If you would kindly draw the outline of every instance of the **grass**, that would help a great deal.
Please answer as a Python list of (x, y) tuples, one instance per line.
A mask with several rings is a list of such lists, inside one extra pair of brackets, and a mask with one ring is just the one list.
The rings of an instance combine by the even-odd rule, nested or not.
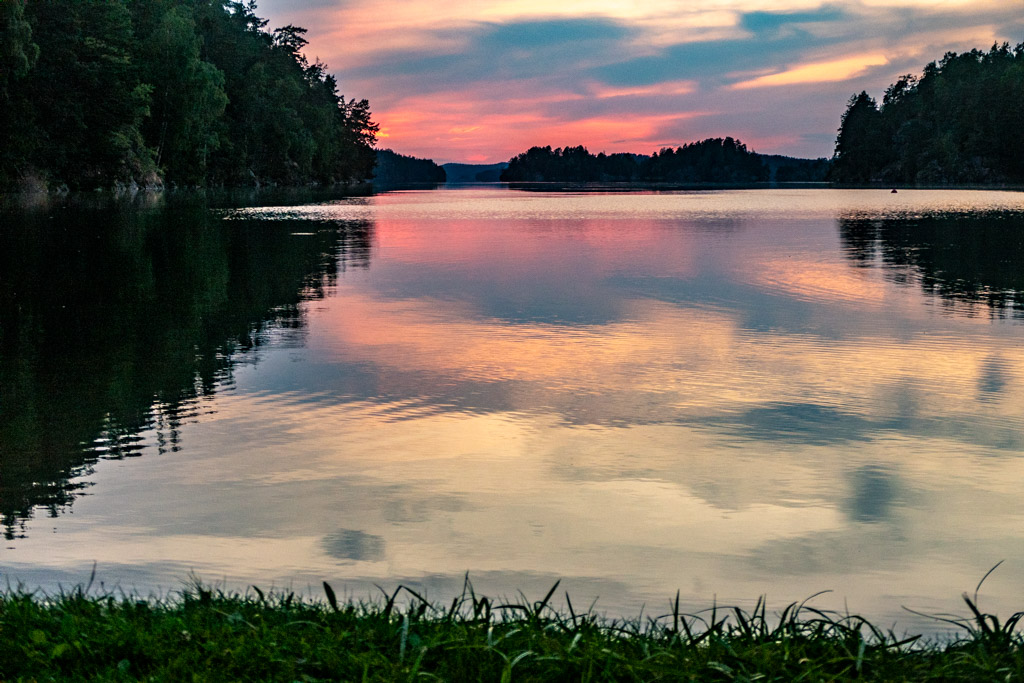
[(821, 611), (797, 602), (772, 615), (761, 600), (753, 610), (713, 608), (699, 614), (681, 614), (677, 595), (672, 613), (654, 619), (612, 620), (575, 608), (567, 594), (565, 611), (550, 607), (558, 583), (540, 600), (521, 599), (507, 603), (476, 595), (467, 578), (462, 594), (447, 605), (431, 604), (410, 588), (400, 587), (376, 601), (340, 601), (325, 582), (325, 600), (302, 599), (293, 593), (266, 594), (257, 588), (243, 594), (208, 589), (198, 584), (165, 599), (93, 594), (87, 586), (49, 596), (13, 589), (0, 593), (0, 681), (227, 681), (250, 680), (299, 681), (815, 681), (1018, 681), (1024, 679), (1024, 648), (1017, 627), (1023, 612), (1002, 621), (979, 610), (976, 597), (964, 596), (970, 617), (942, 619), (961, 628), (959, 637), (942, 640), (900, 637), (877, 628), (861, 617)]

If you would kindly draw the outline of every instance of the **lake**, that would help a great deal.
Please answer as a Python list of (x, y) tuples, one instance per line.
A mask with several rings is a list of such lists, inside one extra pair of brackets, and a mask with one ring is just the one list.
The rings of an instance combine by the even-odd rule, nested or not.
[(1005, 616), (1024, 605), (1024, 193), (989, 191), (780, 189), (673, 192), (527, 192), (496, 186), (413, 191), (279, 203), (267, 194), (241, 208), (175, 195), (118, 202), (56, 203), (1, 214), (0, 249), (0, 578), (46, 589), (87, 582), (95, 562), (96, 583), (146, 594), (179, 590), (192, 575), (234, 590), (254, 585), (319, 593), (322, 579), (356, 599), (405, 583), (441, 602), (460, 592), (467, 571), (478, 593), (539, 599), (558, 578), (574, 600), (614, 615), (662, 614), (678, 590), (687, 609), (768, 599), (769, 610), (827, 589), (812, 605), (859, 612), (899, 629), (942, 628), (905, 610), (964, 613), (960, 596), (1003, 560), (981, 590), (981, 607)]

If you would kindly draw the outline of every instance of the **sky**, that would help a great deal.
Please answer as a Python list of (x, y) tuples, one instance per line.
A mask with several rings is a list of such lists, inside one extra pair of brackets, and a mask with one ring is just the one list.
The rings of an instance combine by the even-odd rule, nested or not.
[(307, 58), (325, 61), (347, 98), (368, 99), (379, 130), (378, 147), (444, 162), (490, 163), (504, 161), (534, 145), (585, 145), (590, 151), (647, 153), (710, 137), (734, 136), (757, 152), (806, 157), (832, 156), (839, 120), (851, 95), (864, 90), (880, 99), (886, 87), (904, 73), (920, 74), (924, 66), (947, 52), (989, 48), (994, 42), (1024, 42), (1024, 0), (852, 0), (844, 3), (803, 0), (259, 0), (258, 14), (270, 20), (269, 29), (290, 24), (308, 28)]

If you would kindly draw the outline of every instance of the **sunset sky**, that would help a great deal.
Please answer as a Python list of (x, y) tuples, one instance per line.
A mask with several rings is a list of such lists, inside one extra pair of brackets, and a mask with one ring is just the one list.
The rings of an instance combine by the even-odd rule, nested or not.
[(502, 162), (533, 145), (585, 145), (593, 152), (649, 152), (707, 137), (733, 135), (758, 152), (810, 157), (831, 156), (840, 117), (850, 96), (863, 89), (880, 99), (887, 85), (903, 73), (916, 73), (943, 53), (1024, 41), (1024, 3), (1020, 0), (861, 0), (827, 3), (809, 0), (569, 0), (260, 0), (258, 14), (271, 20), (269, 28), (292, 24), (309, 28), (307, 57), (322, 59), (337, 76), (344, 96), (368, 99), (380, 130), (378, 145), (438, 162)]

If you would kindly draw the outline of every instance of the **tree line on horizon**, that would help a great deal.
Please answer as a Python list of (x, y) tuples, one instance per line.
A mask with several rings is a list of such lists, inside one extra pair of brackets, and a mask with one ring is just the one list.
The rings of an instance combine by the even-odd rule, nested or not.
[(377, 164), (374, 170), (374, 185), (392, 186), (425, 183), (443, 184), (447, 179), (446, 171), (432, 160), (399, 154), (389, 149), (379, 149), (377, 153)]
[(745, 144), (731, 137), (707, 139), (673, 148), (664, 148), (650, 156), (628, 153), (592, 154), (583, 146), (558, 148), (534, 147), (512, 158), (500, 179), (512, 182), (593, 182), (704, 183), (739, 184), (765, 182), (771, 179), (782, 181), (822, 181), (828, 169), (828, 160), (812, 160), (762, 155), (748, 149)]
[(243, 185), (347, 182), (371, 177), (376, 159), (374, 147), (376, 130), (367, 100), (344, 99), (324, 62), (307, 60), (303, 53), (306, 29), (290, 25), (270, 31), (256, 12), (256, 0), (105, 0), (97, 3), (72, 0), (0, 1), (0, 187), (61, 186), (78, 189), (134, 183), (141, 185)]
[[(366, 100), (345, 99), (324, 63), (304, 57), (306, 29), (290, 25), (269, 31), (253, 0), (36, 0), (0, 0), (0, 189), (85, 189), (115, 185), (227, 186), (353, 182), (377, 177), (378, 183), (443, 182), (444, 170), (432, 161), (374, 149), (377, 129)], [(499, 178), (514, 182), (756, 183), (829, 180), (845, 184), (883, 183), (890, 184), (1004, 183), (1024, 181), (1024, 113), (1024, 43), (1012, 48), (1007, 42), (985, 51), (951, 52), (927, 65), (920, 77), (907, 73), (887, 88), (880, 104), (865, 91), (853, 96), (841, 118), (833, 158), (812, 160), (757, 154), (732, 137), (704, 139), (650, 154), (591, 154), (584, 146), (534, 147), (512, 158)]]
[(813, 160), (756, 154), (734, 138), (711, 138), (679, 147), (663, 149), (651, 156), (624, 153), (592, 155), (585, 147), (534, 147), (512, 159), (501, 179), (514, 182), (620, 182), (719, 183), (829, 181), (844, 184), (983, 184), (1024, 182), (1024, 42), (1012, 48), (1007, 42), (985, 51), (976, 49), (963, 53), (947, 52), (941, 60), (928, 63), (920, 77), (907, 73), (888, 87), (880, 104), (865, 91), (853, 96), (842, 116), (832, 159)]
[(983, 184), (1024, 181), (1024, 68), (1024, 43), (1012, 48), (1005, 42), (986, 51), (976, 49), (960, 54), (948, 51), (941, 60), (926, 65), (921, 76), (905, 74), (887, 88), (880, 104), (865, 91), (851, 97), (840, 123), (830, 179), (840, 183)]

